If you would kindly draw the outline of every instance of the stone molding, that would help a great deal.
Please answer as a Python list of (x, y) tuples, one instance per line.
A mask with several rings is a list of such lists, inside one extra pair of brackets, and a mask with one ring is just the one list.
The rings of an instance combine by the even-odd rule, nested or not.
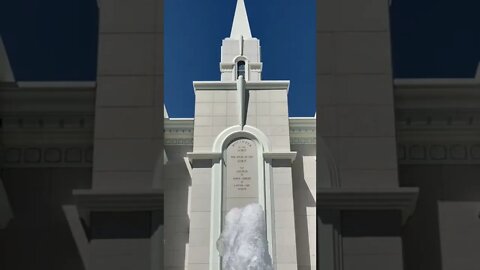
[(187, 152), (187, 157), (191, 163), (194, 160), (216, 160), (221, 158), (222, 154), (221, 152)]
[[(41, 166), (92, 166), (85, 155), (80, 162), (78, 158), (71, 158), (70, 148), (76, 148), (74, 152), (85, 151), (92, 146), (95, 102), (95, 82), (18, 82), (0, 85), (0, 98), (2, 102), (0, 109), (3, 150), (2, 159), (4, 167)], [(395, 79), (396, 124), (399, 162), (405, 164), (460, 164), (478, 163), (478, 146), (480, 142), (480, 90), (480, 80), (476, 79)], [(165, 145), (193, 145), (193, 118), (181, 119), (167, 119), (165, 121)], [(305, 119), (291, 117), (290, 122), (290, 144), (316, 144), (315, 119)], [(236, 89), (235, 82), (198, 82), (197, 87), (211, 87), (213, 83), (222, 88), (226, 85), (232, 89)], [(268, 85), (268, 81), (246, 83), (252, 87)], [(62, 158), (61, 162), (58, 157), (60, 151)], [(31, 154), (37, 158), (26, 157)], [(288, 81), (282, 81), (286, 86)], [(68, 161), (63, 159), (69, 156)]]
[(164, 119), (164, 141), (165, 145), (184, 145), (193, 146), (193, 130), (194, 122), (193, 118), (176, 119), (172, 118), (173, 119)]
[(92, 211), (146, 211), (163, 210), (164, 195), (162, 189), (147, 189), (143, 190), (74, 190), (73, 193), (77, 207), (81, 210)]
[(400, 164), (480, 164), (480, 141), (471, 143), (465, 142), (452, 143), (446, 142), (433, 143), (429, 142), (422, 142), (400, 143), (397, 148), (398, 158)]
[[(186, 145), (193, 146), (193, 128), (194, 122), (193, 118), (188, 118), (178, 119), (172, 118), (170, 119), (165, 119), (164, 125), (165, 137), (165, 145)], [(312, 117), (289, 117), (290, 131), (290, 144), (316, 144), (316, 119)]]
[(289, 160), (292, 162), (294, 161), (297, 155), (297, 152), (264, 152), (263, 155), (264, 159), (269, 160)]
[(28, 167), (92, 167), (92, 162), (95, 97), (96, 82), (19, 82), (0, 85), (0, 129), (2, 140), (0, 161), (3, 168)]
[[(246, 88), (249, 90), (277, 90), (286, 89), (288, 94), (290, 81), (286, 80), (282, 80), (270, 81), (267, 80), (263, 81), (246, 81)], [(220, 81), (194, 81), (193, 86), (195, 91), (210, 90), (236, 90), (237, 86), (235, 81), (230, 82)]]
[(401, 187), (399, 188), (323, 188), (317, 189), (317, 209), (336, 210), (402, 210), (404, 222), (414, 211), (418, 195), (419, 189), (415, 187)]
[(12, 146), (4, 146), (1, 153), (2, 167), (5, 168), (28, 167), (92, 167), (93, 151), (93, 145), (18, 145)]
[(14, 114), (2, 114), (2, 128), (4, 138), (10, 132), (19, 132), (23, 133), (34, 132), (46, 132), (50, 133), (61, 132), (82, 132), (82, 130), (88, 130), (93, 131), (94, 121), (94, 115), (90, 113), (57, 113), (34, 113), (24, 114), (20, 113)]
[(294, 145), (307, 144), (316, 144), (316, 118), (310, 117), (290, 117), (289, 122), (290, 144)]
[(399, 164), (480, 164), (480, 82), (479, 78), (466, 79), (398, 79), (394, 80), (395, 90), (396, 118), (396, 125), (398, 144), (397, 151)]

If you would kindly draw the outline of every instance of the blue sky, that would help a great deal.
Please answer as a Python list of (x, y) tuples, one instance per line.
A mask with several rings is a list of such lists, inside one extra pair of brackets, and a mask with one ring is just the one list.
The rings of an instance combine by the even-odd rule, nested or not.
[[(164, 96), (168, 111), (171, 117), (192, 117), (194, 110), (194, 95), (191, 81), (219, 80), (220, 47), (223, 39), (229, 36), (236, 4), (236, 0), (205, 0), (201, 1), (183, 0), (165, 0), (165, 42), (165, 89)], [(252, 35), (260, 40), (263, 69), (262, 80), (290, 80), (289, 103), (289, 111), (291, 116), (313, 116), (315, 112), (316, 34), (315, 0), (304, 0), (301, 5), (297, 0), (276, 0), (274, 5), (271, 0), (245, 0)]]
[(96, 77), (98, 28), (98, 12), (96, 0), (2, 0), (0, 4), (0, 33), (5, 44), (16, 79), (20, 81), (53, 81), (57, 80), (66, 81), (94, 81)]
[[(53, 81), (96, 80), (98, 14), (96, 0), (0, 0), (0, 30), (17, 80), (28, 81)], [(395, 78), (423, 78), (472, 77), (480, 59), (480, 1), (476, 0), (392, 0), (391, 12), (392, 50)], [(169, 110), (172, 115), (179, 117), (191, 115), (193, 96), (191, 80), (219, 80), (218, 64), (220, 53), (221, 40), (229, 35), (236, 0), (165, 0), (165, 60), (172, 64), (165, 69), (166, 81), (165, 98), (173, 104)], [(315, 16), (314, 0), (245, 0), (253, 35), (261, 40), (264, 68), (263, 79), (291, 79), (290, 97), (290, 111), (292, 115), (308, 115), (314, 112), (314, 81), (308, 77), (314, 66), (315, 42), (303, 43), (314, 38)], [(285, 64), (304, 59), (303, 63), (293, 68)], [(184, 81), (177, 81), (176, 76)]]
[(469, 78), (473, 77), (480, 58), (480, 0), (392, 0), (391, 12), (390, 12), (394, 76), (398, 78)]

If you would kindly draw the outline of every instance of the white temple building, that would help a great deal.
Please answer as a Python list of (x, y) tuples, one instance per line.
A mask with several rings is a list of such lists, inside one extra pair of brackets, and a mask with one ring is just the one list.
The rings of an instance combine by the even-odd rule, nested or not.
[(202, 270), (219, 269), (221, 260), (215, 243), (224, 225), (224, 216), (230, 208), (258, 202), (265, 211), (267, 245), (276, 270), (416, 270), (420, 269), (477, 270), (480, 263), (480, 231), (479, 220), (480, 198), (480, 64), (473, 78), (395, 78), (393, 72), (392, 37), (403, 34), (390, 30), (390, 15), (396, 1), (346, 0), (316, 0), (316, 113), (316, 117), (289, 117), (288, 98), (302, 89), (289, 89), (288, 77), (281, 81), (262, 80), (262, 65), (259, 40), (255, 38), (255, 26), (250, 29), (244, 1), (238, 0), (231, 31), (220, 47), (219, 81), (193, 82), (195, 97), (195, 114), (192, 119), (169, 118), (163, 102), (164, 84), (163, 48), (164, 34), (164, 0), (97, 0), (99, 21), (96, 78), (92, 81), (19, 81), (14, 48), (8, 46), (7, 35), (0, 39), (0, 269), (99, 270)]

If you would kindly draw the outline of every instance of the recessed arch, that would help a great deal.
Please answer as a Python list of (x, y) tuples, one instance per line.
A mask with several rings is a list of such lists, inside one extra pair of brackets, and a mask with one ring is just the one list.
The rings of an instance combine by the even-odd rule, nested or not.
[(242, 128), (239, 124), (228, 128), (224, 130), (215, 138), (212, 149), (212, 152), (216, 153), (220, 153), (224, 149), (225, 145), (236, 138), (240, 137), (244, 137), (252, 139), (256, 139), (262, 146), (264, 152), (270, 152), (271, 148), (271, 143), (267, 136), (259, 129), (252, 126), (246, 125)]
[(239, 63), (242, 63), (243, 61), (243, 72), (244, 78), (247, 82), (249, 79), (249, 63), (248, 59), (245, 56), (241, 55), (237, 55), (233, 60), (234, 65), (233, 79), (236, 81), (239, 75)]
[(272, 194), (272, 163), (264, 158), (264, 153), (270, 152), (271, 144), (267, 136), (260, 130), (254, 127), (246, 125), (242, 128), (239, 124), (223, 130), (215, 139), (212, 148), (212, 152), (217, 153), (221, 153), (220, 158), (215, 160), (212, 167), (212, 173), (211, 190), (212, 194), (211, 198), (210, 236), (211, 234), (210, 247), (210, 256), (209, 260), (210, 264), (218, 267), (220, 263), (220, 259), (216, 245), (216, 240), (220, 236), (222, 220), (222, 211), (223, 169), (222, 161), (224, 152), (227, 148), (229, 144), (238, 139), (245, 138), (251, 140), (257, 144), (258, 157), (258, 194), (259, 204), (264, 208), (267, 228), (267, 236), (269, 251), (273, 258), (275, 255), (275, 245), (273, 220), (274, 204)]

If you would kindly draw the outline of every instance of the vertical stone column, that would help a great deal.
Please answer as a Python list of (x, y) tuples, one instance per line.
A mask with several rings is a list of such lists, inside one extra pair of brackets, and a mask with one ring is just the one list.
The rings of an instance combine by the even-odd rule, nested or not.
[[(163, 213), (158, 206), (149, 206), (148, 194), (161, 194), (162, 185), (163, 145), (163, 0), (98, 0), (99, 12), (99, 26), (97, 84), (95, 112), (94, 151), (92, 190), (86, 193), (88, 197), (92, 195), (108, 200), (119, 197), (122, 202), (112, 200), (112, 206), (103, 206), (101, 211), (90, 209), (90, 229), (98, 233), (90, 240), (88, 269), (157, 269), (163, 269), (163, 237), (162, 233)], [(111, 219), (106, 213), (119, 220), (114, 224), (109, 224)], [(101, 232), (116, 231), (115, 235), (105, 235)], [(130, 235), (132, 231), (136, 231), (136, 235)]]
[(392, 68), (390, 48), (389, 11), (388, 1), (352, 0), (318, 0), (317, 5), (317, 104), (318, 134), (324, 138), (334, 157), (339, 170), (341, 187), (398, 187), (397, 173), (392, 74)]
[[(339, 195), (343, 190), (350, 189), (360, 196), (363, 190), (399, 190), (398, 185), (391, 57), (389, 19), (389, 1), (351, 0), (318, 0), (317, 8), (317, 134), (323, 137), (335, 161), (339, 177)], [(342, 252), (344, 269), (372, 269), (373, 265), (380, 269), (402, 269), (402, 248), (400, 232), (401, 220), (395, 209), (378, 211), (363, 211), (359, 209), (355, 211), (340, 211), (343, 242)], [(354, 207), (355, 203), (343, 208), (339, 206), (340, 210)], [(337, 269), (342, 264), (337, 264), (329, 269)], [(334, 224), (338, 224), (339, 220), (330, 220)], [(318, 226), (330, 226), (322, 223)], [(335, 251), (335, 247), (326, 252)], [(330, 240), (318, 239), (319, 242)], [(362, 228), (362, 224), (369, 225)], [(325, 217), (321, 220), (329, 220)]]
[[(211, 225), (211, 195), (212, 185), (212, 160), (198, 160), (193, 162), (192, 184), (191, 188), (190, 205), (190, 225), (189, 240), (188, 263), (188, 269), (217, 269), (214, 267), (209, 267), (210, 251)], [(216, 162), (216, 166), (220, 166), (220, 163)]]
[(159, 171), (163, 157), (162, 147), (163, 99), (163, 16), (161, 0), (99, 0), (99, 27), (97, 85), (94, 145), (93, 189), (131, 188), (135, 189), (161, 187)]
[(293, 197), (292, 172), (291, 160), (272, 160), (272, 167), (273, 172), (272, 176), (273, 180), (274, 214), (274, 223), (275, 237), (274, 241), (275, 245), (274, 266), (275, 269), (283, 269), (294, 270), (298, 269), (297, 258), (297, 232), (295, 226), (294, 204)]
[[(280, 159), (277, 157), (271, 159), (270, 163), (272, 167), (272, 181), (273, 207), (274, 211), (273, 215), (274, 241), (274, 257), (275, 269), (298, 269), (297, 260), (297, 234), (295, 226), (294, 199), (293, 195), (292, 160), (286, 159)], [(271, 142), (272, 152), (281, 153), (286, 153), (290, 152), (290, 141), (288, 111), (287, 94), (288, 89), (278, 89), (274, 90), (266, 90), (250, 91), (249, 106), (249, 112), (247, 115), (247, 124), (251, 123), (264, 132)]]
[[(292, 162), (296, 154), (290, 151), (289, 127), (287, 97), (288, 81), (275, 81), (261, 82), (247, 82), (246, 106), (242, 106), (246, 111), (246, 126), (239, 125), (237, 104), (235, 84), (230, 82), (194, 82), (196, 93), (193, 152), (188, 154), (192, 165), (192, 183), (189, 202), (190, 224), (188, 267), (198, 269), (218, 269), (216, 252), (215, 242), (220, 232), (222, 215), (221, 207), (222, 201), (228, 193), (222, 194), (222, 153), (226, 145), (219, 144), (234, 142), (238, 139), (247, 138), (245, 141), (258, 144), (258, 156), (262, 161), (257, 167), (266, 183), (258, 182), (258, 190), (265, 189), (265, 199), (262, 194), (258, 196), (259, 203), (265, 204), (266, 210), (268, 233), (275, 269), (298, 269), (292, 177)], [(225, 169), (223, 177), (228, 176), (233, 166)], [(234, 202), (246, 203), (240, 195)], [(247, 170), (254, 175), (255, 170)], [(210, 217), (209, 222), (205, 222), (206, 217)], [(254, 198), (249, 196), (248, 202)], [(226, 201), (228, 207), (228, 197)]]

